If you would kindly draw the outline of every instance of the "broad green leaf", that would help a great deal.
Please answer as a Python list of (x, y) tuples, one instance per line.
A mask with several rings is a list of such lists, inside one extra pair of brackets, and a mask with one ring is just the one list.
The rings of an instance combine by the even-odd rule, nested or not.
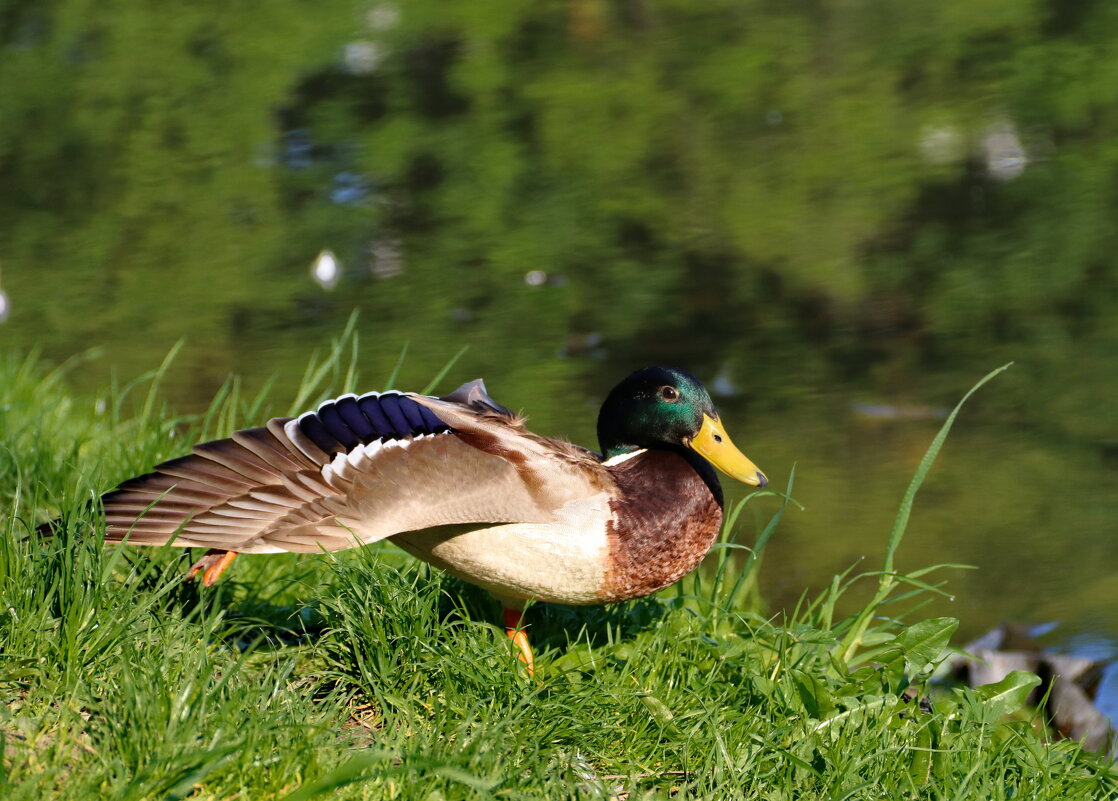
[(935, 748), (935, 742), (932, 728), (928, 725), (922, 725), (916, 734), (915, 743), (911, 749), (912, 757), (909, 767), (910, 775), (916, 785), (923, 785), (927, 783), (931, 775), (932, 767), (932, 759)]
[(1015, 669), (999, 682), (979, 686), (975, 689), (984, 702), (984, 718), (986, 722), (992, 723), (1016, 711), (1024, 705), (1030, 692), (1040, 684), (1040, 678), (1031, 672)]
[(816, 719), (821, 719), (831, 714), (835, 709), (835, 703), (829, 688), (818, 676), (799, 670), (792, 670), (791, 673), (802, 703), (809, 716)]
[(911, 626), (897, 636), (895, 642), (905, 653), (906, 666), (910, 674), (920, 673), (930, 664), (939, 660), (946, 649), (952, 635), (958, 628), (959, 620), (949, 617), (942, 617), (919, 622)]
[(898, 699), (894, 694), (886, 694), (882, 695), (868, 695), (861, 699), (859, 703), (850, 706), (842, 711), (832, 715), (820, 722), (810, 729), (811, 732), (817, 732), (853, 722), (853, 725), (858, 725), (869, 716), (877, 716), (884, 710), (895, 707)]
[(651, 715), (660, 725), (665, 726), (671, 725), (674, 719), (674, 715), (667, 705), (659, 699), (651, 694), (643, 693), (638, 696)]

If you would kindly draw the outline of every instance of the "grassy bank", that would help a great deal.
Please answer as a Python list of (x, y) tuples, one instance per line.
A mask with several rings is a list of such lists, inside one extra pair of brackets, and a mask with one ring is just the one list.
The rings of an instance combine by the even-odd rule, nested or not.
[[(928, 680), (956, 625), (952, 619), (920, 620), (918, 608), (932, 573), (896, 576), (889, 572), (918, 480), (903, 503), (881, 575), (862, 577), (879, 588), (873, 602), (857, 615), (835, 620), (835, 600), (857, 576), (837, 576), (829, 591), (772, 620), (756, 614), (754, 582), (765, 540), (776, 535), (784, 502), (778, 493), (758, 493), (734, 511), (709, 568), (651, 599), (601, 609), (533, 608), (529, 614), (538, 674), (529, 679), (497, 626), (497, 606), (484, 594), (384, 546), (330, 555), (243, 557), (211, 591), (179, 580), (190, 558), (179, 549), (112, 548), (100, 543), (96, 494), (191, 445), (355, 386), (355, 353), (339, 346), (311, 368), (295, 396), (243, 397), (233, 381), (198, 418), (177, 418), (159, 401), (159, 371), (133, 384), (109, 387), (102, 399), (73, 399), (60, 375), (29, 360), (0, 361), (0, 734), (3, 738), (1, 797), (12, 799), (457, 799), (461, 798), (1096, 799), (1118, 796), (1118, 774), (1070, 741), (1052, 741), (1021, 706), (1034, 679), (1017, 673), (995, 687), (928, 691)], [(28, 536), (34, 523), (56, 514), (65, 522), (56, 538)], [(374, 375), (361, 386), (384, 388), (392, 379)]]

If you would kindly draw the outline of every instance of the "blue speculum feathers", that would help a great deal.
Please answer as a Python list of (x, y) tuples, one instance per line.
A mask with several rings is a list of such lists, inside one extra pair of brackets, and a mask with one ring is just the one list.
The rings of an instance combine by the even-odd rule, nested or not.
[(299, 419), (299, 429), (327, 454), (339, 452), (339, 445), (347, 451), (359, 445), (386, 439), (391, 440), (450, 431), (449, 427), (431, 411), (407, 396), (393, 392), (381, 393), (369, 393), (358, 397), (350, 395), (324, 403), (315, 411), (303, 414)]

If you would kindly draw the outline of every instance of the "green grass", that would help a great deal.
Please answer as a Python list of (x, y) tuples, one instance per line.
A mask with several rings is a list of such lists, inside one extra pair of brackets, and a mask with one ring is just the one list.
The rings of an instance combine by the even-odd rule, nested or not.
[[(931, 450), (901, 507), (883, 572), (838, 576), (827, 591), (777, 620), (756, 613), (756, 572), (790, 493), (758, 492), (727, 514), (727, 533), (705, 569), (652, 598), (606, 608), (533, 607), (529, 614), (538, 675), (528, 679), (499, 627), (497, 606), (487, 595), (385, 546), (314, 556), (242, 557), (211, 591), (179, 580), (190, 559), (182, 550), (105, 547), (94, 501), (98, 493), (201, 440), (285, 411), (287, 399), (303, 406), (356, 385), (356, 347), (345, 337), (313, 365), (293, 398), (245, 397), (231, 381), (203, 416), (174, 417), (158, 398), (159, 371), (88, 402), (68, 395), (61, 374), (31, 360), (0, 360), (0, 760), (0, 797), (7, 799), (516, 799), (702, 798), (717, 799), (1099, 799), (1118, 796), (1118, 775), (1074, 742), (1054, 741), (1022, 705), (1034, 678), (1018, 673), (993, 688), (933, 690), (930, 712), (907, 697), (924, 694), (957, 622), (949, 619), (922, 621), (914, 611), (931, 591), (927, 571), (898, 576), (891, 567), (913, 497), (935, 454)], [(835, 603), (854, 582), (869, 580), (879, 588), (871, 604), (852, 616), (838, 618)], [(54, 539), (31, 536), (34, 523), (59, 514), (65, 523)], [(741, 532), (744, 519), (757, 520), (757, 535)]]

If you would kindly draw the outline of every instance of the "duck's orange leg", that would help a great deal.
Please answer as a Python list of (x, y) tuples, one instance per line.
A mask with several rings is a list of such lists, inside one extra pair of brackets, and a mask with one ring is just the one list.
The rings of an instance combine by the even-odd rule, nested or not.
[(190, 582), (199, 572), (203, 572), (203, 580), (204, 586), (209, 587), (215, 583), (224, 571), (232, 563), (238, 552), (218, 549), (210, 549), (190, 568), (185, 579)]
[(504, 623), (507, 635), (518, 648), (520, 652), (519, 659), (526, 665), (529, 676), (534, 676), (534, 658), (523, 623), (523, 610), (505, 607), (503, 611)]

